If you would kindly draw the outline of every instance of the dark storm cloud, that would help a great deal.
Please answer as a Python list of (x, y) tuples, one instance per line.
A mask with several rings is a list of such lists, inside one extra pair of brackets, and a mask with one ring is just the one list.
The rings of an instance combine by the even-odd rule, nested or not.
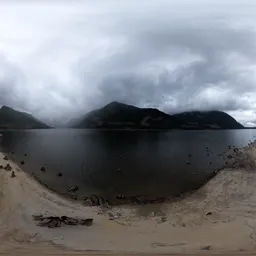
[(25, 9), (23, 5), (0, 12), (0, 51), (6, 57), (0, 59), (0, 104), (5, 104), (28, 111), (44, 119), (51, 118), (65, 121), (71, 116), (78, 115), (113, 101), (119, 101), (143, 107), (157, 107), (169, 113), (191, 110), (208, 110), (215, 109), (227, 111), (244, 123), (255, 121), (256, 97), (256, 83), (255, 12), (256, 4), (246, 5), (244, 1), (206, 1), (176, 1), (154, 0), (146, 5), (142, 2), (96, 1), (92, 3), (79, 1), (76, 5), (65, 4), (60, 6), (57, 2), (43, 6), (28, 4)]
[[(241, 28), (233, 28), (223, 22), (200, 22), (196, 19), (192, 21), (188, 20), (180, 24), (176, 23), (171, 25), (165, 21), (161, 22), (155, 21), (151, 22), (154, 26), (145, 26), (151, 21), (147, 20), (128, 29), (128, 47), (122, 49), (110, 57), (105, 59), (101, 65), (99, 73), (107, 75), (98, 83), (101, 97), (101, 104), (105, 104), (113, 100), (117, 100), (128, 103), (143, 106), (143, 105), (159, 107), (166, 111), (171, 113), (193, 109), (205, 110), (216, 109), (227, 111), (251, 109), (251, 102), (247, 100), (246, 94), (255, 92), (255, 80), (251, 77), (254, 71), (246, 68), (255, 63), (255, 35), (253, 30)], [(183, 64), (168, 68), (168, 63), (182, 58), (186, 59), (186, 55), (195, 57), (195, 59)]]
[[(141, 37), (130, 38), (133, 47), (109, 59), (110, 64), (105, 66), (114, 65), (114, 69), (118, 71), (125, 63), (128, 58), (128, 70), (132, 67), (147, 67), (149, 62), (154, 62), (156, 56), (150, 53), (158, 50), (158, 58), (172, 59), (185, 54), (198, 56), (199, 60), (192, 61), (171, 69), (165, 66), (166, 63), (156, 65), (156, 67), (150, 68), (149, 72), (133, 73), (132, 72), (119, 75), (115, 74), (104, 79), (99, 86), (101, 93), (105, 103), (114, 100), (118, 100), (132, 104), (137, 104), (141, 105), (150, 103), (155, 106), (160, 107), (170, 112), (175, 112), (193, 109), (217, 109), (226, 111), (250, 108), (250, 103), (245, 99), (240, 97), (242, 93), (255, 92), (254, 80), (247, 79), (242, 77), (244, 60), (249, 63), (255, 61), (253, 57), (255, 53), (254, 46), (254, 36), (252, 32), (248, 30), (233, 29), (226, 27), (219, 28), (202, 25), (198, 28), (184, 28), (168, 29), (162, 34), (157, 31), (140, 35)], [(169, 104), (166, 100), (169, 96), (173, 99)], [(142, 51), (148, 53), (144, 55), (136, 54)], [(247, 76), (251, 76), (250, 71)]]

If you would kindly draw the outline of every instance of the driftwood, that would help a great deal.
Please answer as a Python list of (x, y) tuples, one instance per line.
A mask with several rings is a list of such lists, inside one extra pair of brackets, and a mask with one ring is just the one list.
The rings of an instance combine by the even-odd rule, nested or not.
[(46, 216), (46, 217), (42, 215), (33, 215), (33, 219), (36, 221), (40, 221), (39, 222), (37, 225), (42, 227), (55, 228), (59, 227), (63, 224), (68, 225), (76, 225), (91, 226), (93, 222), (93, 219), (90, 218), (86, 219), (75, 218), (64, 216), (59, 217), (57, 216)]

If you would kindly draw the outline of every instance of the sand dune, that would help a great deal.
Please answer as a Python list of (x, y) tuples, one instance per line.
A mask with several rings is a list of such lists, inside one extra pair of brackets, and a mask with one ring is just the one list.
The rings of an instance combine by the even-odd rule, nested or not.
[[(62, 198), (40, 185), (32, 178), (22, 171), (12, 162), (3, 160), (3, 154), (0, 154), (0, 165), (10, 164), (15, 171), (16, 177), (11, 178), (11, 172), (0, 169), (0, 253), (38, 254), (82, 255), (86, 252), (101, 254), (113, 252), (170, 253), (232, 253), (253, 252), (256, 248), (256, 170), (255, 166), (256, 154), (255, 144), (239, 151), (238, 158), (234, 169), (226, 169), (221, 171), (203, 187), (188, 197), (172, 202), (153, 205), (117, 207), (110, 210), (111, 214), (120, 213), (120, 217), (115, 220), (109, 220), (108, 213), (103, 213), (101, 209), (96, 207), (86, 207), (79, 203)], [(31, 216), (39, 213), (58, 216), (65, 215), (83, 218), (94, 218), (94, 223), (91, 227), (77, 226), (64, 226), (53, 229), (38, 227)]]

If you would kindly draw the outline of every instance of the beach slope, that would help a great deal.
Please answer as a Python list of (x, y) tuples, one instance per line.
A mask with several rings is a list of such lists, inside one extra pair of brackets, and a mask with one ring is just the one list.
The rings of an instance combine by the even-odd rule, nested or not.
[[(204, 186), (191, 195), (174, 201), (155, 205), (121, 206), (104, 211), (97, 207), (87, 207), (76, 201), (70, 201), (50, 191), (41, 185), (12, 162), (4, 159), (4, 155), (0, 152), (0, 165), (10, 164), (12, 171), (0, 169), (0, 253), (43, 255), (73, 255), (121, 253), (129, 255), (133, 253), (166, 253), (207, 254), (215, 253), (232, 255), (246, 253), (252, 253), (256, 251), (256, 186), (256, 146), (254, 144), (238, 151), (234, 168), (222, 170)], [(33, 214), (39, 214), (59, 216), (63, 215), (81, 218), (94, 218), (93, 226), (71, 226), (63, 225), (58, 228), (39, 227), (33, 219)], [(109, 219), (109, 215), (118, 217)], [(13, 170), (16, 177), (11, 176)]]

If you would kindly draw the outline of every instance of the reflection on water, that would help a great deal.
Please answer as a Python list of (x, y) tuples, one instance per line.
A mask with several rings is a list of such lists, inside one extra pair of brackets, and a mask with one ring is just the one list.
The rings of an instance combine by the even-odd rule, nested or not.
[[(219, 154), (227, 151), (229, 146), (242, 147), (256, 136), (256, 130), (191, 131), (152, 132), (138, 131), (106, 131), (63, 129), (53, 129), (51, 130), (14, 131), (2, 131), (1, 146), (4, 151), (9, 152), (14, 151), (14, 156), (17, 161), (25, 160), (25, 171), (33, 172), (50, 186), (63, 193), (68, 190), (69, 185), (79, 184), (80, 190), (88, 194), (95, 193), (108, 194), (121, 192), (132, 195), (137, 194), (171, 195), (178, 194), (182, 191), (189, 191), (204, 181), (211, 171), (221, 167), (227, 162)], [(43, 165), (47, 170), (43, 174), (40, 169)], [(64, 173), (62, 177), (56, 177), (58, 172)]]

